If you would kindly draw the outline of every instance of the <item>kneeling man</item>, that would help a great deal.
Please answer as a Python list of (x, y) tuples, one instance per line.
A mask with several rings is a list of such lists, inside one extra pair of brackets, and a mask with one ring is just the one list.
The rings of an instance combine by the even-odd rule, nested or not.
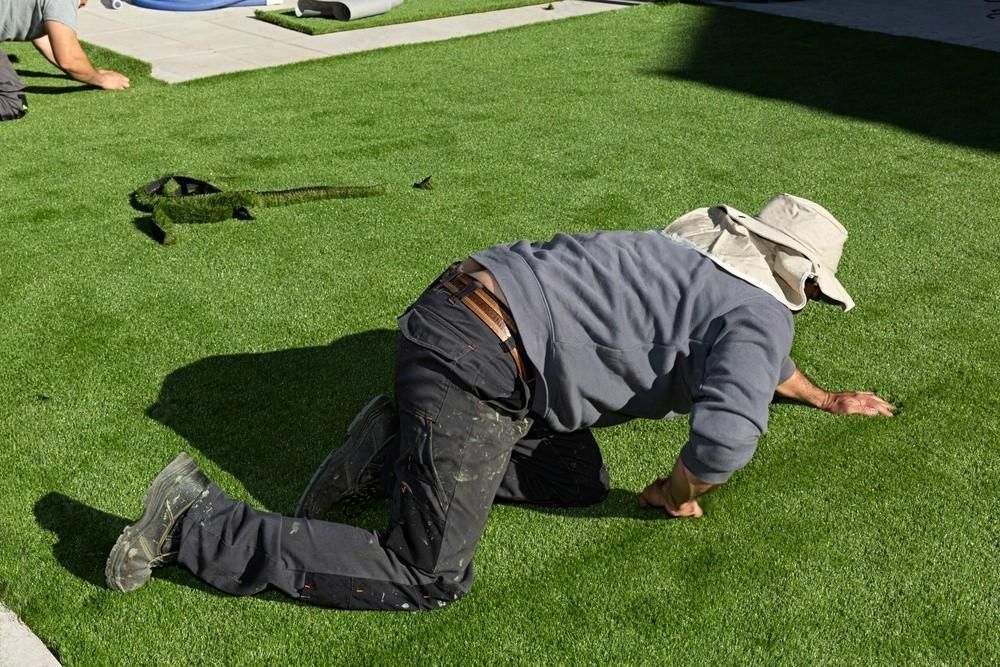
[[(892, 415), (893, 407), (870, 392), (827, 393), (809, 381), (792, 363), (793, 314), (813, 298), (851, 309), (853, 302), (835, 275), (847, 232), (823, 206), (789, 195), (780, 195), (753, 218), (725, 205), (694, 211), (662, 230), (560, 235), (546, 242), (494, 246), (452, 266), (433, 282), (399, 320), (401, 332), (395, 371), (395, 408), (385, 397), (372, 401), (352, 423), (346, 444), (328, 457), (307, 487), (294, 518), (258, 511), (231, 499), (182, 454), (166, 467), (146, 493), (143, 516), (124, 531), (110, 554), (106, 573), (110, 588), (130, 592), (146, 583), (153, 567), (177, 560), (211, 585), (235, 595), (254, 594), (270, 587), (312, 604), (352, 609), (416, 610), (443, 607), (471, 590), (473, 556), (494, 501), (583, 506), (604, 499), (609, 477), (590, 427), (690, 413), (690, 433), (669, 474), (657, 477), (639, 496), (638, 503), (673, 517), (701, 517), (700, 498), (749, 462), (767, 425), (769, 405), (776, 394), (834, 412)], [(320, 520), (334, 503), (365, 494), (391, 497), (391, 516), (385, 531), (370, 531)]]
[[(0, 41), (32, 41), (37, 50), (49, 61), (75, 80), (101, 88), (111, 90), (128, 88), (130, 83), (128, 78), (116, 72), (95, 69), (81, 47), (76, 32), (78, 7), (83, 7), (88, 0), (1, 0), (0, 5)], [(0, 48), (0, 121), (21, 118), (27, 111), (27, 102), (24, 93), (24, 87), (5, 53)]]

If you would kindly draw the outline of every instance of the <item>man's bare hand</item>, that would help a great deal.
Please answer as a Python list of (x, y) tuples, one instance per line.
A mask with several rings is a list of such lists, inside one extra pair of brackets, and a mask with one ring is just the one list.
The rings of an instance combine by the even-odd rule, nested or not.
[(849, 391), (845, 392), (828, 392), (815, 384), (797, 367), (792, 375), (775, 389), (777, 395), (837, 414), (860, 414), (870, 416), (884, 415), (891, 416), (895, 413), (896, 407), (870, 392)]
[(640, 508), (661, 508), (670, 517), (688, 517), (701, 518), (704, 513), (697, 500), (691, 500), (683, 503), (678, 507), (673, 507), (669, 496), (671, 480), (669, 476), (659, 478), (650, 484), (646, 488), (639, 496), (638, 503)]
[(109, 70), (97, 70), (97, 74), (93, 79), (92, 84), (105, 90), (120, 90), (129, 88), (130, 84), (130, 80), (123, 75), (117, 72)]
[(821, 407), (825, 410), (834, 414), (859, 414), (869, 416), (893, 416), (896, 410), (893, 405), (870, 392), (848, 391), (850, 392), (831, 392)]
[(50, 20), (45, 22), (46, 37), (34, 40), (35, 47), (49, 60), (73, 79), (81, 82), (107, 90), (119, 90), (129, 88), (130, 80), (118, 72), (95, 69), (80, 44), (75, 30), (59, 22)]

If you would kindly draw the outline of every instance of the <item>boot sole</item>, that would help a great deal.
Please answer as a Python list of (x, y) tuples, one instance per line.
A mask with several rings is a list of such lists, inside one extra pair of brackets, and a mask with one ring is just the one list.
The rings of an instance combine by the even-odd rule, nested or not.
[[(345, 461), (349, 455), (348, 447), (343, 446), (330, 453), (312, 476), (295, 509), (293, 516), (307, 518), (320, 518), (306, 512), (311, 503), (314, 487), (318, 486), (320, 481), (328, 475), (331, 470), (343, 470)], [(347, 441), (356, 438), (380, 416), (384, 409), (392, 407), (392, 401), (384, 395), (380, 394), (367, 403), (354, 418), (347, 428)], [(344, 498), (354, 494), (356, 489), (353, 485), (344, 493), (331, 497), (330, 504), (335, 504)]]
[[(177, 482), (198, 471), (197, 464), (185, 453), (181, 453), (160, 472), (147, 490), (142, 500), (143, 512), (135, 522), (125, 527), (112, 549), (107, 560), (105, 571), (108, 588), (121, 592), (129, 592), (141, 587), (151, 575), (151, 568), (138, 571), (134, 576), (124, 576), (120, 574), (124, 564), (133, 548), (145, 550), (138, 538), (155, 522), (160, 518), (153, 509), (162, 507), (165, 503), (169, 489)], [(152, 564), (156, 554), (146, 554)]]

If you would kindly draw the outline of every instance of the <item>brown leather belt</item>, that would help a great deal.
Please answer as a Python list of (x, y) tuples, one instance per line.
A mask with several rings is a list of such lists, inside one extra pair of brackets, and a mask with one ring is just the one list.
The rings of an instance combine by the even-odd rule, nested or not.
[(528, 383), (531, 379), (529, 368), (525, 361), (517, 336), (517, 328), (507, 308), (477, 281), (458, 270), (456, 263), (442, 280), (442, 284), (488, 327), (496, 335), (512, 357), (519, 377)]

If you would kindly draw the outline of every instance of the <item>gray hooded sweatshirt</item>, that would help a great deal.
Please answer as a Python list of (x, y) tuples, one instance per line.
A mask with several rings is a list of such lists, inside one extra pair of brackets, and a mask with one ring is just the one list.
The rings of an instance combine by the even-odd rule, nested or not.
[(564, 431), (616, 424), (635, 418), (656, 419), (690, 413), (690, 435), (680, 454), (685, 465), (699, 480), (720, 484), (750, 460), (767, 425), (768, 411), (776, 386), (791, 376), (795, 368), (789, 357), (793, 334), (791, 311), (765, 291), (731, 275), (689, 247), (656, 231), (559, 235), (547, 242), (495, 246), (472, 256), (491, 272), (508, 298), (528, 358), (537, 371), (532, 409), (553, 430)]

